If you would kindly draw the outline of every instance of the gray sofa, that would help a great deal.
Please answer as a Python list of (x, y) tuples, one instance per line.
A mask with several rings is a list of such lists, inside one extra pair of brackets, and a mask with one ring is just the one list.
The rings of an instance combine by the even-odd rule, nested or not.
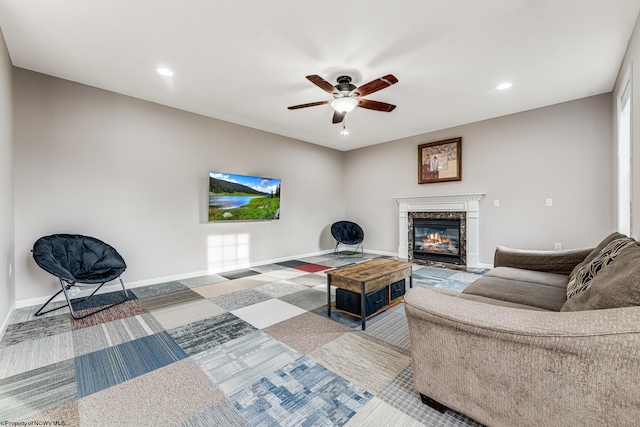
[[(495, 254), (494, 269), (472, 284), (463, 293), (439, 292), (435, 289), (415, 287), (404, 297), (410, 335), (414, 387), (422, 396), (424, 402), (442, 411), (449, 407), (485, 424), (495, 426), (561, 426), (640, 425), (640, 245), (631, 239), (621, 240), (624, 236), (614, 232), (593, 249), (565, 251), (524, 251), (498, 247)], [(567, 300), (568, 289), (577, 291)]]

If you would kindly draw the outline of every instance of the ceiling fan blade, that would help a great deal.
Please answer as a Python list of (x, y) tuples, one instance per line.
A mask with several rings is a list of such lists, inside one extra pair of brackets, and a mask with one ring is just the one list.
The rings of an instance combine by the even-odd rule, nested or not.
[(341, 123), (343, 120), (345, 116), (346, 115), (337, 111), (334, 111), (333, 119), (332, 123), (334, 124)]
[(360, 103), (358, 107), (366, 108), (367, 109), (386, 112), (390, 112), (394, 110), (396, 106), (391, 104), (365, 99), (359, 99)]
[(384, 76), (365, 84), (358, 87), (349, 93), (349, 96), (356, 96), (361, 97), (375, 92), (390, 86), (398, 82), (397, 78), (391, 74)]
[(321, 77), (317, 75), (310, 75), (305, 77), (308, 79), (308, 80), (328, 93), (332, 95), (337, 94), (338, 94), (338, 92), (336, 88), (330, 83)]
[(315, 106), (319, 105), (323, 105), (329, 103), (330, 101), (326, 100), (328, 101), (322, 101), (310, 103), (303, 104), (287, 107), (289, 110), (293, 110), (303, 108)]

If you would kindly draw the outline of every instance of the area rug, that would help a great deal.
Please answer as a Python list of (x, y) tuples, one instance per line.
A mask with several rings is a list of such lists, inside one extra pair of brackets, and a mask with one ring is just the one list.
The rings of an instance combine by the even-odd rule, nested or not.
[[(402, 304), (368, 319), (366, 331), (362, 331), (360, 319), (335, 311), (327, 318), (326, 270), (377, 257), (366, 253), (363, 259), (342, 259), (327, 255), (130, 289), (132, 300), (80, 321), (71, 319), (67, 309), (35, 319), (33, 307), (16, 310), (0, 343), (0, 421), (46, 423), (69, 426), (139, 426), (178, 425), (184, 427), (207, 426), (480, 426), (477, 422), (451, 410), (442, 414), (421, 403), (419, 395), (413, 390), (408, 329)], [(436, 287), (459, 291), (484, 274), (483, 270), (463, 271), (414, 266), (413, 286)], [(76, 310), (93, 310), (122, 296), (119, 291), (76, 306)]]

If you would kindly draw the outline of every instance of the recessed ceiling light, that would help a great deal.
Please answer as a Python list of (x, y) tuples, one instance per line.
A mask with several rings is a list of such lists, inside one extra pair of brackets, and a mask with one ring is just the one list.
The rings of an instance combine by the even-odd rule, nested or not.
[(497, 87), (498, 90), (504, 90), (509, 88), (512, 87), (512, 83), (506, 82), (504, 83), (503, 83), (498, 86)]
[(157, 71), (160, 74), (168, 77), (173, 76), (173, 72), (170, 70), (166, 68), (158, 68)]

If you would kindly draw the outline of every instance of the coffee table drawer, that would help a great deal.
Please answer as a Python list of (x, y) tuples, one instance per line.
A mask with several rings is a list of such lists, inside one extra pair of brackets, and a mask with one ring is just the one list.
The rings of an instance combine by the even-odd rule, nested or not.
[(390, 285), (390, 295), (391, 300), (393, 300), (405, 294), (405, 279), (403, 279)]
[[(361, 294), (337, 288), (336, 291), (336, 308), (359, 316), (361, 315)], [(366, 316), (370, 315), (388, 304), (387, 297), (387, 288), (385, 287), (370, 293), (365, 296), (365, 304)]]

